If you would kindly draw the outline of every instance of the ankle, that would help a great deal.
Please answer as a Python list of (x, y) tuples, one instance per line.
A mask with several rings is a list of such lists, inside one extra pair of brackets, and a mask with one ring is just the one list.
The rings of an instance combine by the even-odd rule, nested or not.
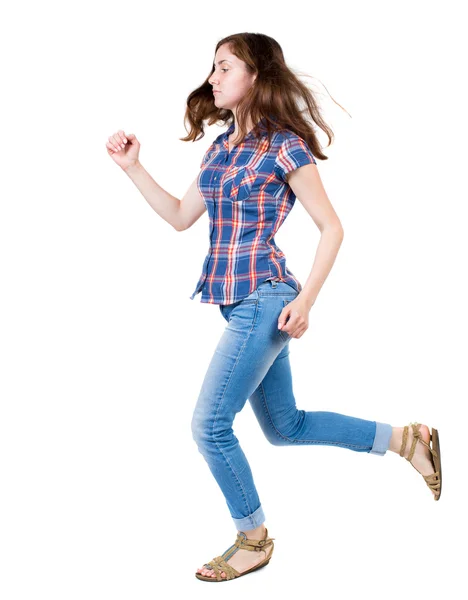
[(260, 526), (254, 529), (248, 530), (243, 530), (248, 539), (263, 539), (265, 535), (266, 531), (266, 528), (264, 524), (261, 524)]
[(389, 445), (389, 450), (399, 454), (401, 449), (403, 432), (403, 427), (392, 427), (392, 434)]

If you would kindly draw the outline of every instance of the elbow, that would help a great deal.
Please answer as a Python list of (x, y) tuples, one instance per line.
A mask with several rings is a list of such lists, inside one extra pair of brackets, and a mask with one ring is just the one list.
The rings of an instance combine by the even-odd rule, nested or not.
[(337, 237), (339, 237), (340, 240), (342, 240), (344, 236), (344, 230), (342, 226), (340, 221), (339, 220), (333, 224), (331, 228), (334, 232)]
[(343, 228), (340, 223), (334, 223), (328, 225), (321, 228), (321, 233), (327, 232), (331, 234), (339, 239), (342, 240), (344, 236), (344, 232)]
[(184, 223), (184, 217), (183, 213), (181, 209), (181, 205), (179, 202), (178, 210), (175, 212), (174, 217), (174, 221), (173, 226), (175, 230), (179, 232), (184, 231), (187, 227), (186, 228), (186, 223)]

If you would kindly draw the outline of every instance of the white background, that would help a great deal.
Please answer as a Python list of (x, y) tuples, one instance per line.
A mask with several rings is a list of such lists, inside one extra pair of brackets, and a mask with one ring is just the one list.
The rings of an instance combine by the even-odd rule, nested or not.
[[(199, 3), (114, 2), (21, 2), (2, 10), (1, 279), (2, 283), (0, 480), (2, 600), (47, 598), (63, 600), (189, 598), (256, 596), (340, 599), (447, 596), (449, 589), (466, 590), (466, 419), (466, 200), (466, 51), (461, 2), (268, 2)], [(189, 299), (197, 283), (208, 244), (207, 213), (188, 231), (178, 233), (155, 213), (130, 180), (106, 154), (106, 138), (119, 129), (136, 134), (142, 145), (139, 160), (163, 188), (181, 199), (196, 176), (205, 150), (223, 129), (213, 125), (199, 143), (183, 143), (185, 99), (209, 74), (218, 39), (242, 31), (266, 33), (280, 42), (289, 66), (308, 75), (336, 138), (317, 167), (346, 233), (337, 260), (311, 311), (308, 332), (289, 344), (298, 409), (331, 411), (402, 426), (416, 420), (439, 429), (444, 478), (442, 497), (436, 504), (422, 477), (397, 453), (381, 457), (334, 447), (273, 447), (264, 438), (248, 402), (233, 426), (251, 466), (276, 550), (268, 567), (218, 589), (194, 578), (195, 569), (223, 552), (235, 541), (236, 531), (222, 494), (191, 437), (190, 421), (205, 372), (226, 323), (216, 306)], [(299, 200), (276, 238), (293, 273), (304, 283), (311, 269), (320, 233)]]

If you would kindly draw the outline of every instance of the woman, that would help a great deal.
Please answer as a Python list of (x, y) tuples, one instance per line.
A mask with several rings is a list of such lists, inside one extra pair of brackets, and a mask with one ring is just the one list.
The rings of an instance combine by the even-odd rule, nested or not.
[[(181, 202), (157, 185), (138, 161), (140, 145), (133, 134), (126, 136), (122, 130), (109, 137), (108, 154), (126, 172), (156, 212), (179, 231), (186, 230), (208, 209), (210, 224), (210, 248), (192, 298), (201, 291), (201, 302), (217, 304), (227, 324), (205, 376), (192, 419), (193, 438), (221, 489), (237, 531), (237, 541), (222, 554), (198, 569), (195, 576), (204, 581), (225, 581), (241, 576), (268, 564), (274, 547), (265, 525), (265, 515), (253, 479), (252, 472), (231, 425), (248, 398), (268, 440), (277, 445), (331, 445), (382, 456), (389, 450), (400, 453), (422, 474), (436, 501), (441, 495), (440, 451), (437, 430), (414, 422), (404, 428), (330, 412), (297, 410), (293, 393), (289, 357), (289, 340), (301, 338), (308, 328), (308, 314), (334, 262), (343, 238), (343, 229), (321, 183), (315, 158), (326, 160), (312, 127), (297, 107), (297, 99), (304, 101), (313, 122), (332, 139), (332, 132), (322, 120), (313, 95), (286, 66), (280, 45), (267, 35), (243, 33), (224, 38), (217, 44), (213, 68), (204, 84), (188, 96), (186, 116), (192, 129), (184, 141), (194, 140), (203, 130), (203, 121), (229, 123), (228, 129), (214, 140), (202, 159), (201, 170)], [(273, 239), (298, 197), (322, 233), (313, 267), (303, 287), (286, 265), (286, 258)]]

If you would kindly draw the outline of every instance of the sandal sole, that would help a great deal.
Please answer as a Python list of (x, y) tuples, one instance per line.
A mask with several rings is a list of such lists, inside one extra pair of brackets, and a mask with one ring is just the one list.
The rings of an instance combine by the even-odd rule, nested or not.
[(442, 488), (442, 475), (441, 462), (440, 443), (438, 431), (437, 429), (432, 428), (431, 438), (432, 440), (432, 447), (437, 454), (437, 458), (433, 456), (433, 460), (435, 468), (435, 470), (439, 472), (439, 478), (440, 484), (438, 497), (434, 496), (434, 498), (436, 501), (440, 499)]
[[(270, 562), (270, 558), (263, 563), (260, 563), (252, 568), (247, 570), (243, 572), (237, 577), (232, 579), (237, 579), (247, 574), (264, 567)], [(231, 581), (231, 579), (223, 578), (219, 580), (215, 577), (208, 577), (198, 574), (200, 573), (195, 573), (195, 576), (199, 579), (205, 581), (214, 582)]]

